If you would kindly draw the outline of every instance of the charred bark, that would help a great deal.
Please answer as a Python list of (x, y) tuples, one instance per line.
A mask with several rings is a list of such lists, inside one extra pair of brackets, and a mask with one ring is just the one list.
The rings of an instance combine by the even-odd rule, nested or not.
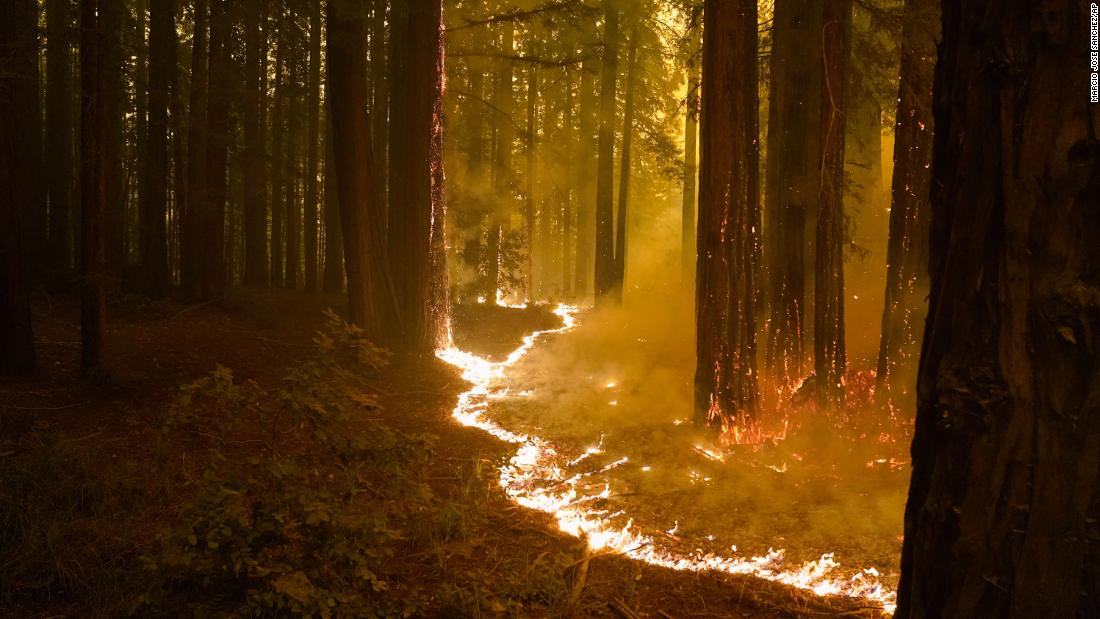
[(805, 352), (806, 270), (807, 241), (805, 237), (808, 213), (816, 210), (820, 175), (819, 147), (821, 68), (821, 45), (806, 45), (806, 41), (820, 39), (822, 0), (778, 0), (775, 9), (769, 102), (768, 154), (765, 173), (766, 189), (765, 201), (764, 244), (767, 277), (768, 317), (764, 362), (770, 376), (781, 389), (796, 386), (804, 376), (808, 365)]
[(939, 19), (939, 0), (907, 0), (903, 30), (900, 77), (895, 132), (894, 169), (892, 181), (886, 283), (876, 381), (876, 400), (883, 405), (901, 400), (908, 403), (915, 394), (914, 381), (919, 344), (919, 331), (926, 314), (925, 298), (928, 288), (929, 193), (933, 127), (932, 110), (932, 87)]
[(757, 17), (756, 0), (707, 0), (704, 7), (699, 218), (697, 237), (696, 318), (696, 370), (694, 382), (695, 424), (721, 430), (732, 441), (744, 440), (754, 431), (757, 403), (755, 281), (759, 223), (758, 166)]
[(1100, 269), (1100, 142), (1097, 137), (1100, 109), (1087, 101), (1088, 56), (1081, 49), (1089, 34), (1086, 3), (1072, 1), (982, 0), (943, 4), (942, 35), (935, 75), (931, 218), (931, 292), (919, 370), (917, 422), (912, 446), (913, 472), (907, 505), (897, 617), (1040, 617), (1063, 618), (1100, 616), (1100, 427)]
[(823, 44), (820, 135), (820, 158), (821, 172), (818, 208), (814, 286), (814, 358), (816, 395), (819, 407), (839, 407), (843, 404), (846, 361), (844, 322), (844, 284), (843, 251), (846, 245), (843, 200), (845, 190), (844, 169), (846, 104), (845, 100), (846, 78), (849, 62), (852, 0), (825, 0), (822, 30)]

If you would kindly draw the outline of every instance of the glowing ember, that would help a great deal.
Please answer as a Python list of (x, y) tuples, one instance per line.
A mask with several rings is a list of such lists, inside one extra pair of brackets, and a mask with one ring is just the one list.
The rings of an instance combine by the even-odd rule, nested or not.
[[(897, 594), (883, 586), (875, 569), (865, 569), (849, 578), (834, 576), (840, 566), (831, 552), (796, 567), (784, 563), (784, 551), (771, 549), (764, 555), (751, 557), (737, 556), (736, 546), (731, 546), (732, 556), (700, 552), (684, 554), (659, 546), (654, 536), (635, 530), (633, 520), (618, 526), (611, 521), (622, 513), (609, 514), (595, 505), (613, 494), (608, 483), (593, 494), (591, 484), (582, 484), (585, 477), (626, 464), (627, 458), (621, 458), (596, 471), (567, 477), (563, 469), (601, 452), (602, 444), (589, 448), (579, 457), (568, 460), (543, 438), (510, 432), (487, 417), (489, 402), (510, 396), (509, 386), (505, 371), (525, 356), (542, 336), (570, 331), (576, 326), (577, 307), (561, 305), (554, 311), (563, 321), (561, 328), (532, 332), (504, 361), (494, 362), (451, 347), (436, 352), (440, 359), (461, 369), (463, 378), (473, 385), (460, 395), (452, 415), (459, 423), (481, 429), (504, 441), (519, 445), (515, 455), (501, 468), (499, 483), (504, 492), (517, 504), (553, 515), (562, 531), (585, 540), (592, 550), (611, 549), (628, 557), (661, 567), (689, 571), (711, 570), (733, 574), (749, 575), (812, 591), (819, 595), (838, 595), (865, 599), (883, 604), (885, 612), (893, 613)], [(696, 445), (696, 450), (707, 458), (722, 461), (720, 453)], [(665, 534), (674, 535), (680, 526), (677, 521)], [(705, 482), (710, 480), (692, 471), (692, 477)], [(650, 466), (642, 466), (641, 471), (650, 471)]]

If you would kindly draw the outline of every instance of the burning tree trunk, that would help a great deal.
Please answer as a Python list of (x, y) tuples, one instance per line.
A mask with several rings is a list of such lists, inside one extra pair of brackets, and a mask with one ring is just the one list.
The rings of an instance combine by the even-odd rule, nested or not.
[(900, 396), (905, 397), (913, 391), (909, 386), (919, 347), (919, 328), (925, 317), (924, 296), (928, 289), (927, 274), (928, 257), (930, 169), (932, 150), (932, 84), (940, 0), (908, 0), (903, 28), (900, 77), (896, 120), (894, 165), (889, 240), (887, 251), (887, 277), (877, 372), (876, 399), (883, 405)]
[(851, 0), (825, 0), (822, 35), (823, 47), (820, 142), (821, 156), (821, 172), (816, 247), (814, 298), (814, 357), (817, 399), (820, 406), (840, 406), (843, 401), (843, 382), (846, 365), (844, 322), (844, 290), (843, 249), (846, 241), (843, 204), (844, 182), (845, 84), (848, 64), (851, 23)]
[(780, 0), (776, 3), (773, 39), (766, 176), (765, 250), (768, 279), (768, 323), (764, 363), (779, 388), (795, 386), (804, 376), (807, 363), (804, 347), (806, 292), (806, 241), (807, 213), (815, 209), (820, 178), (819, 139), (820, 113), (821, 45), (806, 45), (806, 41), (818, 39), (821, 28), (821, 0)]
[(695, 422), (728, 431), (736, 441), (741, 431), (753, 429), (758, 397), (756, 370), (755, 276), (759, 223), (759, 199), (755, 169), (758, 164), (757, 19), (756, 0), (707, 0), (704, 6), (699, 217), (697, 237), (696, 318), (696, 371), (694, 384)]
[(363, 327), (366, 336), (378, 342), (386, 342), (393, 334), (397, 325), (396, 307), (385, 242), (386, 205), (377, 199), (370, 131), (370, 116), (364, 113), (369, 99), (366, 58), (363, 52), (367, 41), (365, 19), (359, 3), (354, 0), (330, 0), (327, 9), (328, 100), (332, 114), (333, 154), (340, 211), (351, 320)]
[(38, 174), (27, 174), (29, 165), (42, 165), (30, 155), (37, 152), (33, 145), (39, 138), (36, 132), (25, 131), (32, 125), (25, 115), (37, 112), (37, 107), (32, 105), (38, 98), (38, 62), (37, 3), (33, 0), (14, 0), (0, 23), (0, 375), (26, 374), (34, 369), (35, 356), (30, 303), (25, 273), (22, 221), (34, 206), (31, 197)]
[(636, 18), (631, 30), (631, 40), (629, 45), (626, 89), (624, 95), (625, 99), (623, 129), (623, 139), (620, 162), (620, 186), (616, 219), (616, 223), (613, 294), (621, 301), (624, 287), (627, 252), (628, 205), (631, 170), (631, 157), (635, 102), (634, 102), (637, 79), (637, 54), (639, 30)]
[(268, 278), (267, 218), (266, 192), (266, 146), (264, 138), (264, 128), (259, 124), (260, 107), (264, 98), (261, 88), (260, 73), (266, 70), (266, 63), (262, 55), (260, 19), (262, 14), (260, 0), (249, 0), (244, 14), (245, 44), (245, 90), (243, 120), (245, 138), (244, 173), (245, 266), (243, 280), (244, 285), (259, 286), (266, 285)]
[(605, 299), (614, 291), (616, 268), (614, 250), (613, 194), (614, 190), (614, 149), (615, 137), (614, 124), (616, 101), (616, 85), (618, 73), (619, 13), (611, 0), (605, 0), (605, 18), (603, 40), (603, 56), (600, 85), (599, 108), (598, 155), (596, 198), (595, 295), (598, 302)]
[(437, 322), (446, 317), (446, 309), (434, 307), (440, 300), (436, 287), (445, 284), (437, 270), (446, 267), (440, 261), (444, 230), (444, 213), (442, 209), (442, 159), (436, 142), (441, 132), (438, 104), (441, 97), (442, 41), (442, 3), (438, 0), (409, 3), (404, 20), (392, 22), (392, 39), (401, 43), (392, 48), (391, 60), (402, 66), (392, 74), (401, 76), (391, 82), (391, 118), (402, 125), (395, 126), (391, 149), (390, 169), (392, 174), (389, 240), (390, 257), (398, 310), (403, 325), (399, 345), (405, 349), (425, 353), (442, 344), (443, 325)]
[(101, 366), (106, 320), (106, 258), (103, 225), (105, 221), (107, 201), (107, 160), (104, 150), (109, 126), (107, 115), (105, 73), (110, 70), (103, 61), (107, 56), (103, 44), (103, 3), (95, 0), (81, 0), (81, 64), (80, 68), (81, 98), (81, 221), (81, 317), (82, 367), (85, 372), (95, 371)]
[(682, 280), (686, 284), (693, 283), (696, 257), (695, 246), (695, 208), (697, 197), (697, 151), (700, 77), (699, 72), (699, 60), (697, 59), (699, 35), (697, 24), (697, 18), (693, 18), (693, 23), (689, 31), (689, 43), (687, 51), (687, 92), (685, 100), (685, 123), (684, 178), (682, 202), (681, 239)]
[(1084, 3), (980, 0), (966, 3), (943, 2), (943, 40), (935, 73), (931, 230), (931, 291), (920, 365), (912, 479), (906, 513), (897, 617), (1100, 617), (1100, 541), (1096, 524), (1100, 514), (1100, 347), (1100, 284), (1096, 275), (1100, 257), (1100, 146), (1096, 131), (1098, 109), (1086, 99), (1084, 79), (1090, 72), (1082, 47), (1090, 23)]

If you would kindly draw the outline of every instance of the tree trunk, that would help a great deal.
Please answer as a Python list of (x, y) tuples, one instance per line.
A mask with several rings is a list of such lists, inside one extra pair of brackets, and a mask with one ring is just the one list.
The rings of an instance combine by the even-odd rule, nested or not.
[(389, 204), (389, 199), (387, 194), (389, 137), (388, 133), (389, 105), (389, 64), (387, 60), (386, 33), (387, 0), (373, 0), (371, 14), (369, 51), (371, 102), (370, 109), (372, 116), (372, 140), (375, 158), (376, 181), (376, 190), (381, 204)]
[(919, 352), (919, 327), (923, 324), (926, 312), (925, 297), (928, 289), (927, 272), (928, 256), (930, 169), (932, 150), (932, 87), (939, 19), (939, 0), (907, 0), (902, 40), (901, 65), (896, 122), (886, 286), (876, 380), (876, 400), (883, 405), (891, 402), (912, 403), (916, 357)]
[(107, 269), (112, 287), (116, 287), (125, 266), (126, 196), (124, 159), (126, 148), (125, 134), (127, 107), (127, 78), (124, 69), (131, 54), (123, 47), (123, 34), (129, 13), (125, 0), (104, 0), (103, 19), (103, 41), (106, 65), (112, 68), (103, 76), (106, 81), (109, 130), (104, 148), (107, 159), (107, 198), (106, 243)]
[[(512, 116), (513, 108), (513, 61), (509, 58), (498, 60), (494, 83), (493, 105), (497, 108), (493, 118), (495, 137), (494, 153), (493, 193), (496, 201), (490, 220), (487, 248), (488, 257), (486, 295), (489, 302), (494, 302), (501, 289), (501, 260), (502, 237), (508, 229), (513, 205), (512, 191), (513, 187), (512, 155), (514, 132)], [(509, 21), (504, 23), (500, 47), (504, 55), (509, 56), (513, 53), (514, 35), (514, 24)]]
[(214, 86), (209, 89), (207, 150), (207, 206), (204, 219), (203, 296), (208, 298), (220, 295), (225, 291), (225, 223), (227, 188), (226, 177), (229, 139), (228, 96), (225, 86), (229, 79), (231, 17), (225, 0), (210, 0), (210, 37), (209, 74), (210, 84)]
[[(185, 143), (184, 135), (187, 125), (183, 102), (183, 92), (180, 77), (180, 65), (181, 49), (175, 26), (170, 33), (170, 43), (172, 51), (169, 85), (170, 101), (169, 99), (170, 128), (172, 144), (171, 159), (172, 166), (171, 207), (168, 212), (167, 266), (168, 286), (178, 282), (180, 258), (181, 214), (187, 209), (187, 197)], [(111, 0), (103, 0), (104, 5)], [(173, 10), (173, 20), (176, 18)]]
[(604, 0), (605, 16), (599, 102), (598, 158), (596, 186), (595, 296), (598, 303), (614, 293), (616, 275), (613, 211), (614, 193), (614, 151), (615, 137), (614, 124), (616, 101), (616, 85), (618, 73), (619, 13), (612, 0)]
[(103, 225), (106, 217), (107, 197), (107, 160), (104, 150), (109, 126), (107, 115), (105, 74), (109, 70), (104, 61), (107, 56), (103, 44), (103, 0), (81, 0), (81, 80), (81, 171), (81, 316), (82, 368), (85, 373), (96, 372), (102, 365), (106, 318), (106, 261)]
[[(537, 172), (536, 165), (537, 131), (537, 102), (538, 94), (537, 67), (533, 62), (527, 71), (527, 136), (525, 148), (526, 160), (526, 181), (524, 214), (527, 252), (526, 274), (527, 278), (526, 286), (527, 298), (532, 300), (536, 298), (535, 291), (535, 265), (536, 243), (535, 235), (536, 221), (536, 205), (535, 192)], [(544, 279), (546, 270), (545, 251), (540, 257)], [(547, 243), (546, 235), (542, 235), (541, 243)], [(534, 57), (534, 50), (529, 48), (528, 53)], [(542, 215), (543, 220), (547, 219), (545, 211)]]
[(276, 288), (284, 284), (284, 190), (286, 186), (284, 156), (285, 131), (284, 126), (287, 95), (284, 71), (287, 58), (287, 38), (285, 34), (284, 10), (280, 3), (276, 3), (274, 25), (276, 32), (276, 44), (273, 94), (274, 98), (271, 127), (272, 135), (271, 162), (271, 224), (270, 253), (270, 284)]
[(694, 24), (689, 33), (691, 43), (688, 50), (687, 69), (687, 92), (685, 100), (685, 120), (684, 179), (682, 200), (681, 241), (682, 281), (689, 286), (694, 280), (694, 272), (696, 263), (695, 242), (695, 208), (697, 197), (697, 151), (700, 77), (698, 60), (694, 57), (698, 50), (699, 30)]
[(594, 195), (592, 184), (593, 172), (596, 168), (596, 145), (594, 137), (596, 122), (595, 87), (594, 72), (590, 66), (591, 60), (586, 59), (581, 66), (579, 113), (579, 155), (574, 166), (578, 197), (576, 218), (575, 289), (578, 297), (583, 297), (591, 293), (594, 270), (594, 218), (595, 214)]
[(434, 306), (438, 298), (434, 288), (438, 280), (434, 269), (441, 267), (434, 256), (433, 239), (443, 240), (444, 220), (435, 202), (443, 197), (435, 194), (437, 185), (436, 169), (443, 164), (435, 144), (437, 127), (437, 102), (441, 95), (441, 33), (442, 5), (439, 0), (409, 3), (399, 20), (392, 22), (391, 37), (395, 43), (389, 58), (393, 62), (390, 100), (391, 132), (391, 196), (394, 200), (389, 211), (389, 251), (398, 311), (402, 325), (399, 348), (429, 354), (442, 343), (441, 326), (434, 323), (440, 314)]
[(701, 127), (701, 151), (696, 298), (696, 371), (694, 383), (695, 423), (718, 429), (729, 439), (738, 442), (753, 440), (756, 428), (757, 389), (755, 326), (755, 264), (759, 225), (759, 199), (755, 169), (758, 164), (757, 12), (755, 0), (706, 0), (704, 8)]
[[(298, 287), (301, 264), (301, 213), (299, 197), (300, 193), (299, 154), (300, 148), (299, 129), (301, 105), (301, 82), (299, 78), (300, 58), (295, 54), (287, 58), (288, 66), (288, 87), (287, 120), (284, 182), (286, 230), (286, 260), (284, 282), (286, 288), (294, 289)], [(294, 23), (293, 10), (287, 23)]]
[(631, 168), (631, 157), (635, 102), (634, 102), (638, 69), (637, 64), (637, 53), (639, 30), (636, 20), (631, 30), (628, 58), (627, 80), (626, 84), (623, 129), (623, 139), (620, 162), (620, 185), (616, 217), (615, 260), (615, 268), (613, 290), (617, 300), (621, 302), (623, 293), (626, 269), (628, 234), (628, 211)]
[(321, 59), (320, 54), (321, 37), (320, 2), (314, 2), (309, 5), (310, 32), (309, 87), (307, 102), (308, 109), (305, 181), (304, 214), (304, 247), (305, 289), (312, 292), (318, 289), (318, 164)]
[(142, 278), (142, 290), (151, 297), (162, 297), (167, 293), (169, 281), (167, 235), (168, 175), (168, 103), (170, 78), (175, 58), (172, 42), (175, 30), (174, 15), (174, 0), (149, 0), (149, 50), (148, 119), (144, 155), (144, 179), (141, 199), (139, 244)]
[(844, 188), (845, 85), (849, 60), (849, 44), (851, 28), (851, 0), (826, 0), (823, 15), (823, 73), (821, 95), (821, 133), (820, 148), (821, 174), (816, 244), (814, 299), (814, 358), (818, 406), (840, 407), (843, 403), (844, 393), (843, 381), (846, 368), (844, 309), (844, 284), (843, 251), (846, 240), (843, 203)]
[(73, 26), (70, 0), (49, 0), (46, 6), (47, 30), (45, 116), (45, 173), (49, 212), (48, 260), (55, 277), (73, 266), (71, 223), (72, 209), (71, 199), (73, 178), (76, 174), (73, 161), (74, 127), (72, 82), (73, 78), (71, 30)]
[(363, 11), (356, 0), (331, 0), (328, 4), (327, 35), (328, 89), (333, 127), (333, 150), (340, 209), (351, 320), (362, 327), (368, 338), (384, 344), (394, 335), (398, 322), (385, 242), (386, 205), (377, 199), (370, 131), (370, 116), (364, 113), (369, 99), (366, 58), (363, 52), (367, 39)]
[(334, 158), (332, 147), (331, 101), (326, 96), (325, 132), (324, 187), (324, 228), (325, 236), (324, 251), (325, 255), (323, 281), (324, 292), (335, 293), (342, 293), (344, 284), (343, 244), (340, 226), (340, 216)]
[(898, 618), (951, 617), (1071, 618), (1100, 616), (1100, 365), (1100, 284), (1096, 273), (1100, 258), (1100, 147), (1096, 131), (1100, 111), (1087, 97), (1089, 16), (1084, 3), (1071, 1), (978, 0), (964, 3), (945, 2), (934, 93), (935, 129), (931, 189), (931, 289), (918, 378), (918, 409), (912, 450), (913, 472), (906, 511), (897, 614)]
[(25, 273), (25, 261), (22, 232), (25, 228), (22, 223), (26, 213), (34, 214), (32, 197), (38, 177), (32, 170), (42, 164), (32, 156), (41, 149), (34, 146), (40, 139), (37, 133), (25, 130), (35, 125), (29, 117), (37, 112), (39, 63), (38, 59), (37, 4), (36, 0), (14, 0), (9, 6), (4, 19), (0, 19), (0, 375), (27, 374), (35, 368), (35, 357), (31, 310)]
[(183, 214), (183, 229), (181, 235), (181, 263), (180, 268), (181, 292), (185, 298), (199, 298), (202, 294), (203, 251), (204, 247), (203, 232), (205, 225), (204, 217), (206, 209), (207, 93), (207, 35), (208, 29), (207, 0), (196, 0), (194, 8), (194, 24), (191, 64), (190, 117), (188, 148), (188, 207)]
[(820, 45), (806, 45), (806, 41), (820, 39), (822, 11), (822, 0), (780, 0), (776, 2), (771, 63), (771, 87), (769, 93), (769, 123), (766, 168), (766, 206), (764, 227), (769, 317), (764, 359), (769, 375), (779, 389), (793, 389), (805, 378), (808, 362), (805, 351), (806, 269), (808, 248), (806, 234), (808, 218), (816, 209), (821, 170), (819, 146), (822, 50)]
[[(573, 230), (574, 214), (574, 193), (576, 189), (570, 182), (563, 189), (563, 194), (562, 216), (560, 224), (560, 237), (561, 241), (560, 252), (560, 275), (562, 284), (561, 293), (563, 298), (569, 299), (575, 296), (571, 258), (574, 245), (571, 235)], [(565, 86), (565, 103), (563, 125), (565, 131), (564, 160), (569, 163), (574, 160), (574, 146), (576, 141), (574, 119), (574, 100), (572, 84), (572, 74), (569, 74)], [(573, 168), (566, 168), (571, 172)], [(570, 181), (574, 180), (570, 175)]]
[(265, 96), (260, 89), (261, 84), (260, 75), (267, 68), (262, 53), (260, 20), (262, 11), (260, 0), (248, 0), (244, 14), (245, 60), (245, 89), (243, 105), (243, 118), (245, 145), (244, 162), (244, 196), (245, 258), (243, 284), (250, 286), (264, 286), (268, 281), (267, 207), (265, 203), (266, 169), (266, 156), (263, 136), (265, 129), (259, 125), (259, 109)]

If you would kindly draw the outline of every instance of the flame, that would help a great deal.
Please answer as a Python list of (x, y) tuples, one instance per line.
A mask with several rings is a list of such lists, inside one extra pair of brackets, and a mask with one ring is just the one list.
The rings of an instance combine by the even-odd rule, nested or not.
[[(882, 584), (875, 568), (864, 569), (850, 578), (834, 575), (840, 566), (831, 552), (797, 566), (785, 565), (783, 549), (770, 549), (764, 556), (738, 556), (736, 546), (731, 546), (732, 554), (727, 556), (697, 551), (686, 554), (658, 546), (654, 535), (635, 530), (632, 518), (620, 526), (612, 521), (622, 513), (609, 514), (596, 505), (612, 495), (610, 485), (606, 484), (597, 492), (581, 485), (584, 478), (629, 463), (625, 457), (610, 463), (599, 470), (567, 477), (563, 469), (602, 451), (602, 437), (599, 445), (589, 448), (580, 456), (571, 460), (559, 453), (551, 443), (537, 436), (516, 433), (502, 427), (487, 416), (490, 402), (510, 396), (506, 370), (525, 356), (543, 336), (571, 331), (576, 327), (579, 308), (562, 304), (553, 311), (563, 320), (560, 328), (532, 332), (504, 361), (494, 362), (453, 347), (437, 350), (438, 358), (462, 370), (462, 377), (471, 383), (470, 389), (460, 395), (452, 415), (462, 425), (479, 428), (503, 441), (519, 445), (516, 453), (500, 471), (499, 485), (510, 499), (519, 505), (553, 515), (561, 531), (582, 539), (595, 551), (608, 549), (655, 566), (684, 571), (711, 571), (749, 575), (811, 591), (821, 596), (845, 596), (880, 603), (886, 613), (892, 614), (896, 607), (896, 593)], [(718, 454), (702, 447), (695, 447), (702, 455), (711, 459)], [(677, 521), (668, 534), (674, 534), (681, 524)]]

